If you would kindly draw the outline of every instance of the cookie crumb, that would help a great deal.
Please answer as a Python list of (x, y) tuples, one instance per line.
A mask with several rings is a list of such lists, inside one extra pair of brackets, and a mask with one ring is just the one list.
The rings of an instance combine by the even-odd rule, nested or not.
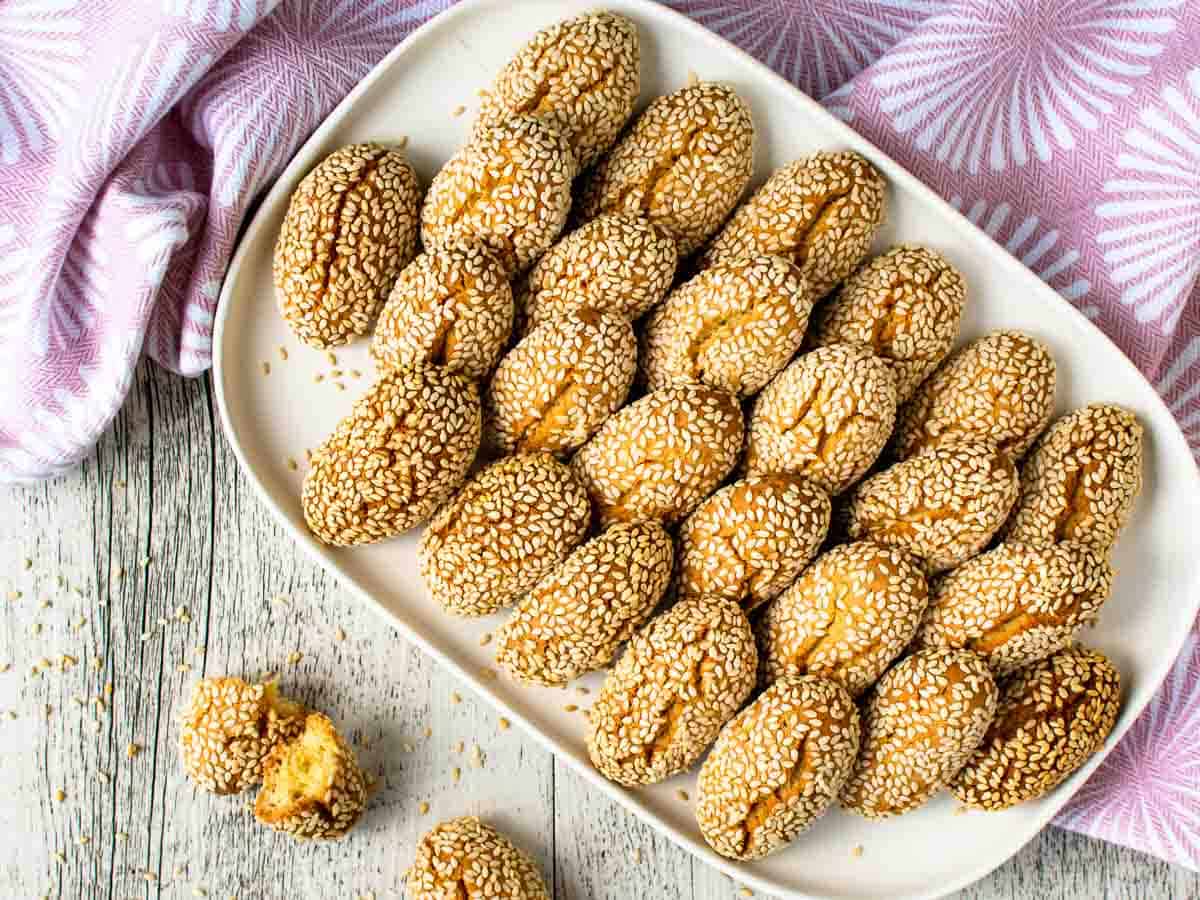
[(347, 635), (343, 628), (339, 626), (335, 631), (335, 640), (339, 642), (346, 641)]

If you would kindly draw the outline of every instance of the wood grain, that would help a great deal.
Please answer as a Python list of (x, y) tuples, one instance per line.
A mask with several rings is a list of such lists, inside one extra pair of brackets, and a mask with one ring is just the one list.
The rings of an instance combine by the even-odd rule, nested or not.
[[(80, 469), (53, 483), (3, 489), (0, 511), (0, 652), (0, 724), (5, 740), (0, 873), (4, 897), (131, 898), (192, 896), (197, 887), (213, 898), (397, 897), (418, 836), (439, 819), (471, 812), (491, 818), (535, 856), (560, 900), (715, 900), (740, 896), (737, 884), (686, 854), (595, 792), (518, 730), (500, 728), (498, 717), (299, 554), (256, 500), (219, 431), (208, 379), (183, 380), (144, 364), (116, 425)], [(217, 798), (193, 789), (178, 768), (176, 719), (193, 682), (204, 674), (255, 674), (279, 672), (285, 691), (329, 712), (353, 738), (364, 766), (379, 779), (367, 818), (348, 840), (335, 845), (299, 844), (255, 825), (242, 798)], [(960, 896), (971, 899), (1136, 897), (1157, 900), (1200, 897), (1200, 876), (1126, 849), (1048, 828), (1016, 857)], [(54, 666), (34, 675), (31, 668), (44, 658)], [(472, 765), (474, 744), (481, 748), (483, 766)]]

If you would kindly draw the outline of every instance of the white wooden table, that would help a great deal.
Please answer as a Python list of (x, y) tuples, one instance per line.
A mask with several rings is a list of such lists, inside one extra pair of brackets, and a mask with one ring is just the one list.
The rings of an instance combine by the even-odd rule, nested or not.
[[(559, 899), (707, 900), (738, 897), (740, 886), (686, 854), (589, 789), (530, 738), (499, 726), (497, 716), (301, 556), (254, 497), (220, 431), (208, 379), (185, 381), (144, 364), (116, 425), (81, 469), (53, 483), (0, 490), (0, 651), (0, 719), (4, 800), (0, 804), (0, 897), (127, 898), (164, 897), (312, 898), (397, 896), (418, 837), (440, 818), (476, 812), (495, 820), (536, 856)], [(298, 844), (255, 825), (242, 798), (218, 798), (193, 790), (179, 768), (176, 718), (193, 683), (203, 674), (256, 674), (278, 671), (286, 692), (330, 713), (353, 738), (365, 768), (381, 777), (367, 817), (347, 841), (335, 844)], [(1141, 898), (1171, 900), (1200, 897), (1200, 876), (1129, 850), (1048, 828), (1009, 863), (961, 895), (968, 898)], [(473, 746), (482, 749), (482, 766), (473, 765)]]

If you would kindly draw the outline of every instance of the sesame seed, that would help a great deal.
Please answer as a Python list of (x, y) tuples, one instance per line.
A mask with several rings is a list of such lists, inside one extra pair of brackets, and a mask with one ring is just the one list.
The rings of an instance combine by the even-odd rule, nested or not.
[(851, 855), (855, 858), (861, 858), (864, 853), (864, 847), (860, 844), (854, 846), (851, 850)]
[(504, 717), (500, 717), (498, 721), (499, 728), (502, 730), (507, 730), (511, 727), (511, 723), (508, 719)]
[(338, 358), (334, 352), (330, 351), (325, 354), (327, 360), (331, 366), (337, 366), (338, 362)]
[(689, 796), (686, 790), (680, 789), (676, 791), (676, 796), (681, 800), (685, 802), (689, 801)]
[(430, 811), (430, 807), (429, 803), (423, 801), (418, 804), (418, 811), (420, 815), (426, 815)]
[(640, 865), (643, 859), (643, 854), (641, 848), (634, 848), (631, 855), (634, 863)]
[(263, 360), (261, 364), (261, 369), (263, 376), (269, 376), (271, 372), (271, 366), (269, 361)]
[(23, 559), (23, 568), (27, 571), (33, 568), (33, 560), (27, 557)]
[(335, 631), (334, 637), (336, 641), (341, 642), (345, 641), (347, 637), (346, 633), (342, 627), (338, 626)]
[(462, 105), (456, 105), (452, 111), (452, 116), (456, 118), (461, 116), (466, 111), (466, 107)]
[(298, 468), (298, 463), (296, 459), (292, 456), (288, 456), (285, 461), (288, 469), (295, 472)]
[(462, 702), (462, 696), (457, 692), (452, 692), (451, 697), (451, 702), (456, 705)]
[(61, 788), (57, 788), (54, 793), (54, 798), (57, 802), (61, 802), (65, 801), (66, 797), (66, 792)]
[(464, 751), (465, 745), (463, 741), (457, 741), (452, 747), (453, 752), (457, 753), (461, 753)]
[(278, 355), (282, 361), (287, 361), (289, 357), (288, 351), (286, 347), (281, 344), (278, 348)]
[(453, 767), (451, 770), (452, 779), (456, 784), (460, 781), (462, 772), (460, 767)]
[(304, 654), (300, 651), (297, 650), (290, 653), (287, 659), (288, 664), (295, 665), (299, 663), (303, 658)]
[(479, 642), (479, 646), (487, 646), (492, 640), (492, 632), (485, 632), (480, 635)]
[(325, 378), (324, 374), (320, 373), (315, 373), (313, 376), (314, 383), (321, 383)]
[(139, 744), (130, 742), (126, 749), (127, 757), (133, 758), (140, 754), (143, 748)]

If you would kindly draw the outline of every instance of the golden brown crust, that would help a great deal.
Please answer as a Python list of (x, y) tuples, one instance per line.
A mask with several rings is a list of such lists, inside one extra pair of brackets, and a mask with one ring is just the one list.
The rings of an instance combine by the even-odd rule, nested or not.
[(703, 383), (745, 398), (760, 391), (788, 362), (801, 345), (814, 299), (801, 272), (782, 256), (760, 256), (733, 260), (706, 269), (676, 289), (652, 312), (645, 326), (641, 362), (647, 385), (652, 390), (677, 382)]
[(749, 621), (736, 603), (718, 598), (694, 597), (685, 599), (641, 628), (606, 678), (589, 717), (588, 749), (592, 762), (606, 778), (627, 786), (657, 783), (692, 766), (715, 739), (724, 723), (738, 710), (753, 688), (757, 658)]
[(1044, 343), (1026, 334), (1011, 330), (993, 332), (964, 346), (949, 357), (915, 392), (910, 401), (898, 411), (894, 441), (896, 458), (909, 458), (924, 448), (953, 440), (994, 443), (1015, 462), (1020, 460), (1048, 422), (1054, 406), (1057, 367)]
[(262, 780), (263, 762), (275, 746), (296, 736), (302, 729), (306, 711), (302, 706), (279, 695), (274, 681), (253, 685), (235, 677), (212, 677), (202, 679), (195, 686), (182, 719), (180, 742), (181, 756), (185, 773), (198, 785), (216, 794), (238, 793)]
[(885, 363), (865, 348), (846, 344), (826, 346), (799, 356), (764, 389), (753, 405), (747, 439), (746, 469), (749, 473), (782, 472), (805, 476), (834, 496), (847, 489), (865, 474), (887, 443), (897, 411), (894, 378)]
[(679, 569), (677, 590), (680, 595), (705, 594), (733, 600), (749, 611), (777, 596), (812, 559), (827, 534), (830, 515), (830, 500), (823, 490), (796, 475), (751, 476), (720, 489), (700, 505), (683, 523), (679, 532)]
[(474, 240), (490, 248), (509, 274), (522, 271), (553, 244), (565, 224), (570, 205), (570, 185), (578, 169), (570, 147), (562, 132), (531, 116), (515, 116), (482, 131), (447, 161), (433, 180), (424, 201), (421, 216), (421, 237), (426, 250)]
[(401, 368), (421, 364), (436, 365), (478, 380), (486, 376), (497, 363), (512, 329), (514, 306), (510, 286), (500, 262), (480, 244), (466, 244), (421, 254), (402, 270), (379, 317), (371, 347), (371, 354), (383, 368)]
[(633, 383), (638, 349), (631, 324), (622, 318), (588, 309), (582, 309), (548, 320), (531, 331), (502, 359), (485, 394), (485, 427), (487, 443), (505, 453), (545, 451), (563, 456), (583, 444), (624, 402)]
[(968, 806), (997, 811), (1044, 796), (1082, 766), (1104, 743), (1114, 726), (1121, 706), (1121, 676), (1109, 660), (1100, 652), (1071, 646), (1013, 675), (1002, 683), (997, 713), (982, 743), (949, 786), (956, 798)]
[(853, 540), (865, 539), (905, 550), (924, 561), (927, 573), (935, 574), (954, 567), (980, 552), (1002, 526), (1016, 499), (1019, 487), (1016, 470), (1008, 455), (984, 443), (949, 443), (932, 447), (865, 480), (852, 492), (847, 513), (847, 534)]
[(507, 457), (480, 470), (432, 519), (419, 544), (419, 566), (429, 592), (450, 613), (465, 616), (485, 616), (516, 600), (532, 587), (583, 539), (591, 517), (587, 494), (568, 468), (549, 455), (538, 453)]
[(572, 467), (592, 499), (601, 522), (659, 519), (671, 523), (688, 515), (731, 471), (741, 450), (743, 421), (740, 407), (732, 395), (699, 385), (674, 385), (649, 394), (612, 415), (574, 457)]
[(1044, 433), (1022, 467), (1020, 498), (1004, 531), (1006, 538), (1040, 545), (1072, 540), (1107, 552), (1127, 520), (1142, 484), (1143, 428), (1131, 411), (1112, 404), (1093, 404), (1062, 417)]
[(1094, 620), (1110, 592), (1114, 573), (1104, 554), (1084, 545), (1064, 542), (1044, 548), (1009, 541), (945, 574), (935, 585), (932, 598), (915, 646), (970, 649), (982, 656), (999, 676), (1040, 660), (1069, 644), (1081, 625)]
[(852, 699), (838, 683), (820, 677), (791, 675), (775, 683), (723, 728), (715, 745), (699, 773), (696, 815), (702, 834), (713, 849), (730, 859), (749, 860), (762, 858), (786, 845), (809, 827), (833, 804), (854, 766), (860, 742), (860, 717)]
[(603, 213), (620, 211), (645, 217), (675, 240), (681, 258), (691, 254), (714, 232), (733, 209), (749, 181), (753, 165), (754, 128), (749, 109), (731, 88), (716, 83), (700, 83), (656, 99), (642, 112), (609, 153), (584, 178), (579, 203), (580, 220), (587, 221)]
[(898, 402), (906, 403), (921, 382), (945, 359), (958, 337), (966, 298), (966, 284), (960, 272), (940, 253), (924, 247), (904, 245), (892, 249), (861, 266), (830, 299), (815, 310), (810, 335), (812, 346), (824, 346), (835, 343), (853, 343), (865, 346), (889, 365), (896, 380)]
[(539, 31), (502, 70), (482, 101), (475, 133), (498, 124), (518, 113), (539, 116), (562, 131), (568, 138), (581, 170), (588, 167), (611, 145), (632, 113), (640, 88), (640, 50), (637, 29), (629, 19), (607, 12), (594, 12), (563, 21)]
[(264, 763), (263, 786), (256, 799), (254, 810), (256, 820), (299, 839), (336, 839), (345, 835), (360, 818), (366, 807), (367, 793), (366, 781), (352, 750), (325, 715), (313, 712), (304, 717), (303, 732), (289, 742), (277, 744)]
[(840, 682), (855, 698), (868, 689), (908, 645), (919, 626), (929, 598), (929, 589), (918, 560), (901, 551), (865, 541), (836, 547), (818, 557), (785, 592), (767, 607), (757, 630), (762, 680), (768, 684), (788, 674), (814, 674)]
[(874, 819), (903, 814), (924, 804), (957, 773), (981, 742), (997, 707), (997, 688), (983, 659), (968, 651), (935, 649), (915, 652), (890, 669), (863, 700), (862, 738), (856, 768), (841, 793), (841, 805), (865, 817)]
[(584, 307), (617, 314), (631, 321), (640, 317), (665, 296), (670, 287), (676, 271), (676, 252), (674, 240), (643, 218), (620, 213), (599, 216), (566, 235), (540, 258), (529, 272), (525, 292), (520, 299), (528, 328)]
[(367, 334), (396, 277), (415, 255), (420, 184), (412, 167), (399, 151), (374, 143), (345, 146), (326, 157), (300, 183), (290, 201), (274, 251), (273, 278), (282, 315), (297, 336), (308, 345), (318, 348), (343, 344), (358, 335)]
[(542, 579), (519, 603), (512, 618), (497, 633), (496, 660), (519, 680), (546, 685), (564, 684), (580, 675), (608, 664), (618, 649), (656, 608), (666, 589), (672, 573), (673, 550), (671, 538), (658, 522), (646, 522), (614, 524), (580, 547)]
[(477, 386), (469, 379), (433, 366), (417, 366), (383, 373), (315, 453), (303, 483), (301, 500), (306, 523), (311, 532), (327, 544), (345, 546), (381, 540), (401, 533), (424, 521), (462, 483), (479, 447), (482, 416)]
[(475, 817), (462, 817), (441, 823), (425, 835), (418, 844), (415, 860), (406, 873), (406, 893), (409, 900), (550, 900), (548, 891), (535, 863), (500, 832)]
[(886, 184), (881, 174), (863, 157), (853, 152), (823, 153), (805, 157), (777, 170), (732, 217), (700, 257), (701, 267), (757, 254), (785, 255), (802, 270), (815, 297), (821, 297), (846, 277), (865, 259), (875, 234), (884, 217)]

